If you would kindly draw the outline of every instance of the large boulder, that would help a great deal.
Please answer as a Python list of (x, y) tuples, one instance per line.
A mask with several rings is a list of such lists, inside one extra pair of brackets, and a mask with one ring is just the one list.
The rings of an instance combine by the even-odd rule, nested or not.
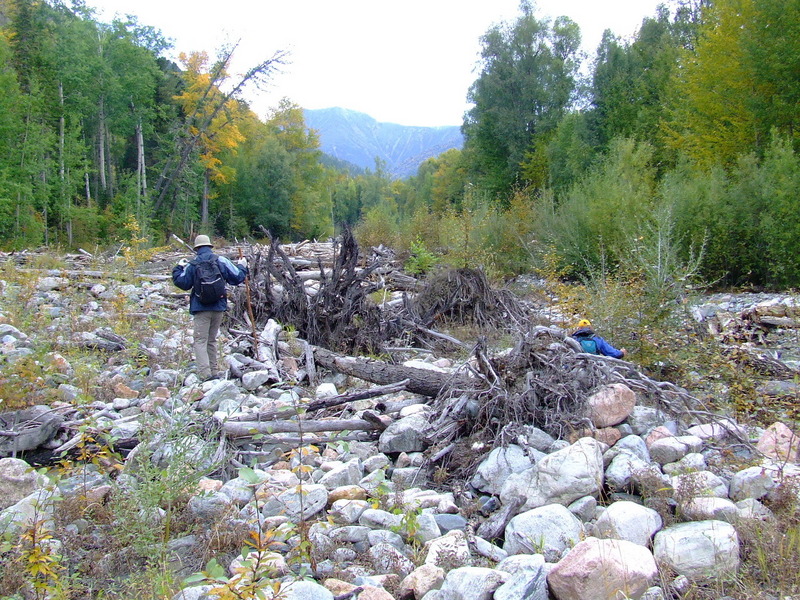
[(622, 598), (639, 599), (655, 581), (658, 574), (656, 563), (649, 549), (625, 540), (599, 539), (590, 537), (575, 546), (558, 564), (553, 567), (547, 577), (551, 592), (557, 600), (618, 600)]
[(20, 459), (8, 457), (0, 459), (0, 510), (7, 508), (31, 494), (37, 489), (47, 484), (47, 478), (31, 468), (28, 463)]
[(424, 414), (417, 413), (393, 422), (382, 432), (379, 441), (379, 451), (383, 453), (418, 452), (424, 450), (426, 446), (424, 432), (428, 423)]
[(626, 420), (632, 412), (636, 404), (636, 395), (627, 385), (620, 383), (603, 386), (586, 399), (588, 415), (595, 427), (602, 428), (614, 426)]
[(13, 432), (15, 435), (0, 436), (0, 457), (13, 455), (17, 453), (35, 449), (52, 439), (63, 422), (63, 417), (46, 405), (35, 405), (22, 410), (0, 413), (0, 421), (4, 430)]
[(659, 564), (666, 565), (679, 574), (693, 580), (714, 579), (735, 573), (739, 565), (739, 541), (737, 533), (733, 526), (728, 523), (716, 520), (708, 520), (680, 524), (669, 527), (657, 533), (654, 540), (654, 555)]
[(631, 501), (619, 501), (611, 504), (597, 520), (596, 525), (598, 537), (625, 540), (643, 546), (649, 546), (652, 536), (661, 529), (663, 522), (661, 516), (654, 510)]
[(598, 494), (602, 486), (603, 476), (602, 444), (593, 438), (582, 438), (573, 444), (546, 456), (532, 467), (519, 473), (512, 473), (503, 485), (500, 494), (501, 501), (505, 504), (522, 502), (521, 510), (527, 510), (553, 503), (566, 505), (584, 496)]
[(521, 472), (533, 466), (533, 462), (521, 447), (513, 443), (505, 447), (494, 448), (489, 454), (479, 465), (471, 481), (473, 487), (485, 493), (495, 495), (499, 493), (504, 482), (510, 474)]
[(543, 554), (547, 562), (557, 562), (565, 551), (580, 540), (584, 532), (582, 523), (564, 506), (559, 504), (550, 504), (518, 514), (509, 521), (505, 531), (505, 543), (503, 548), (509, 555), (520, 554)]

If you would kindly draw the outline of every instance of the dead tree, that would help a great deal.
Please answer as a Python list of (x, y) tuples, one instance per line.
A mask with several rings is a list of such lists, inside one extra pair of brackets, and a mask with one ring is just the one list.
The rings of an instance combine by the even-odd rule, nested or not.
[(368, 299), (369, 294), (378, 289), (378, 285), (370, 280), (370, 276), (382, 263), (377, 260), (359, 269), (359, 249), (350, 229), (345, 229), (337, 246), (333, 267), (327, 270), (319, 261), (319, 289), (310, 293), (300, 275), (279, 245), (277, 239), (273, 239), (266, 264), (270, 277), (264, 277), (266, 307), (272, 317), (282, 324), (294, 326), (302, 338), (312, 344), (349, 353), (360, 352), (375, 353), (380, 352), (382, 343), (387, 337), (380, 309)]

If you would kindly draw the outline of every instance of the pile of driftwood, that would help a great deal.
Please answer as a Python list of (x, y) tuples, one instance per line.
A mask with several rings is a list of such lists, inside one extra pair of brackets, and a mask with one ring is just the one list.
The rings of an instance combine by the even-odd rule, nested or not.
[[(314, 384), (318, 367), (338, 372), (378, 385), (367, 390), (356, 390), (304, 406), (302, 417), (292, 411), (251, 414), (229, 419), (223, 425), (222, 436), (242, 451), (255, 434), (349, 432), (350, 439), (374, 439), (402, 406), (388, 401), (377, 402), (373, 410), (354, 413), (348, 406), (355, 400), (385, 396), (403, 390), (427, 397), (433, 408), (430, 424), (424, 433), (431, 445), (429, 460), (451, 472), (468, 476), (471, 445), (490, 447), (513, 440), (523, 424), (537, 426), (559, 438), (590, 428), (584, 400), (600, 385), (623, 382), (666, 413), (675, 415), (698, 408), (698, 401), (672, 384), (653, 381), (628, 362), (581, 353), (580, 346), (559, 328), (538, 325), (530, 307), (507, 291), (494, 289), (480, 270), (462, 269), (437, 272), (419, 281), (402, 272), (392, 253), (378, 247), (363, 255), (349, 230), (332, 244), (281, 245), (274, 239), (267, 245), (246, 245), (241, 251), (251, 267), (247, 283), (232, 290), (228, 319), (229, 330), (238, 335), (239, 363), (231, 366), (231, 375), (242, 378), (249, 370), (270, 374), (267, 383), (279, 385), (305, 380)], [(498, 329), (516, 335), (515, 347), (493, 356), (484, 337), (466, 343), (441, 330), (466, 323), (479, 333)], [(440, 349), (443, 344), (460, 357), (461, 364), (449, 370), (431, 370), (401, 364), (408, 356)], [(127, 342), (112, 332), (99, 331), (85, 347), (108, 351), (126, 348)], [(301, 356), (283, 356), (279, 338), (291, 329), (304, 349)], [(298, 371), (287, 373), (286, 357), (300, 364)], [(234, 258), (227, 248), (218, 252)]]
[(382, 248), (373, 248), (369, 256), (363, 256), (350, 230), (345, 230), (341, 237), (332, 244), (332, 254), (318, 256), (315, 263), (292, 256), (274, 239), (268, 248), (254, 247), (248, 258), (250, 277), (244, 289), (235, 289), (229, 314), (232, 320), (248, 330), (257, 331), (270, 319), (295, 329), (301, 338), (316, 346), (345, 353), (384, 354), (398, 347), (430, 348), (439, 342), (466, 348), (465, 343), (434, 329), (437, 323), (460, 324), (470, 323), (480, 328), (515, 330), (527, 325), (533, 317), (529, 309), (509, 292), (492, 289), (483, 271), (476, 269), (462, 269), (437, 272), (424, 281), (419, 281), (403, 272), (391, 253)]
[[(239, 331), (252, 331), (254, 347), (277, 338), (276, 323), (293, 328), (308, 345), (304, 357), (306, 372), (314, 373), (319, 366), (391, 389), (402, 389), (429, 397), (435, 414), (426, 434), (433, 447), (431, 460), (443, 461), (459, 443), (482, 441), (491, 446), (512, 440), (520, 423), (537, 426), (559, 438), (593, 427), (586, 417), (585, 399), (600, 385), (623, 382), (666, 413), (674, 415), (698, 408), (698, 401), (677, 386), (652, 380), (626, 361), (581, 353), (580, 347), (562, 329), (537, 325), (529, 307), (506, 290), (494, 290), (480, 270), (462, 269), (438, 272), (410, 287), (389, 254), (373, 252), (369, 257), (362, 256), (350, 232), (344, 233), (326, 264), (320, 257), (314, 265), (296, 260), (274, 240), (268, 249), (249, 255), (251, 267), (249, 289), (240, 290), (234, 298), (231, 318), (241, 323)], [(462, 352), (463, 363), (449, 373), (397, 364), (395, 349), (426, 349), (445, 343)], [(516, 347), (491, 357), (484, 338), (469, 344), (440, 331), (450, 325), (472, 324), (477, 331), (500, 329), (516, 333), (518, 340)], [(340, 425), (329, 411), (319, 430), (381, 431), (388, 421), (379, 411), (355, 422), (344, 418)], [(234, 436), (247, 431), (276, 430), (264, 414), (257, 421), (226, 425)], [(258, 366), (280, 369), (277, 353), (267, 357), (262, 349)], [(380, 304), (373, 300), (377, 292), (390, 290), (394, 300)], [(391, 289), (391, 282), (400, 279), (406, 284), (401, 290)], [(347, 404), (345, 396), (337, 404)]]

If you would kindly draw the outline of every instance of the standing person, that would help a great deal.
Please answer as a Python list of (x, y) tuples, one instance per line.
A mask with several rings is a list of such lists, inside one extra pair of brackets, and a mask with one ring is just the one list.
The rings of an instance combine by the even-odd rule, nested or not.
[(618, 350), (593, 331), (590, 321), (586, 319), (581, 319), (578, 323), (578, 328), (572, 335), (580, 344), (584, 352), (592, 354), (598, 354), (619, 359), (624, 358), (627, 354), (627, 350), (624, 348)]
[(218, 352), (217, 337), (223, 315), (227, 307), (227, 297), (224, 284), (237, 285), (244, 281), (248, 273), (247, 262), (245, 258), (238, 259), (235, 264), (228, 259), (213, 253), (213, 246), (208, 236), (199, 234), (194, 241), (195, 259), (190, 262), (186, 259), (181, 259), (172, 270), (172, 278), (175, 285), (184, 290), (191, 290), (189, 311), (193, 317), (194, 341), (193, 346), (198, 376), (204, 381), (221, 378), (222, 374), (218, 370)]

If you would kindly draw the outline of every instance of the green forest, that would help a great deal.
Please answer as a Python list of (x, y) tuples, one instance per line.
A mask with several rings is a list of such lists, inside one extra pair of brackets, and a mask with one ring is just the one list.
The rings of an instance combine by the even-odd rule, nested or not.
[(594, 56), (582, 56), (580, 28), (568, 16), (537, 18), (535, 3), (522, 0), (517, 19), (491, 27), (481, 38), (481, 60), (467, 98), (473, 106), (463, 119), (464, 147), (426, 161), (412, 178), (392, 181), (377, 160), (374, 170), (357, 176), (339, 168), (320, 152), (317, 133), (306, 128), (301, 107), (286, 98), (261, 120), (243, 100), (245, 90), (267, 83), (289, 56), (281, 50), (236, 77), (228, 71), (236, 48), (181, 54), (178, 63), (168, 60), (164, 34), (134, 20), (100, 22), (86, 5), (48, 0), (0, 0), (0, 246), (7, 250), (45, 246), (66, 249), (105, 246), (134, 239), (158, 247), (174, 233), (186, 237), (201, 232), (229, 239), (275, 237), (284, 240), (326, 238), (351, 225), (363, 245), (389, 244), (406, 255), (411, 271), (423, 272), (439, 262), (457, 267), (480, 266), (496, 279), (539, 270), (571, 279), (604, 272), (650, 281), (695, 279), (712, 285), (784, 288), (800, 285), (800, 163), (795, 122), (800, 112), (800, 3), (783, 0), (671, 0), (625, 39), (607, 30)]

